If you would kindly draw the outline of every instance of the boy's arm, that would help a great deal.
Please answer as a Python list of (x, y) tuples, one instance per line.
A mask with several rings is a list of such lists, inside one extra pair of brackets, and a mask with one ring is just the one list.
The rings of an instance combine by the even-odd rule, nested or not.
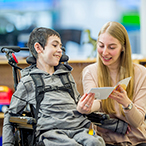
[(9, 121), (10, 115), (8, 111), (7, 111), (4, 116), (3, 132), (2, 136), (3, 140), (3, 146), (14, 146), (15, 142), (14, 140), (13, 127)]
[(26, 104), (26, 100), (27, 94), (26, 89), (22, 82), (20, 82), (17, 87), (17, 89), (13, 95), (11, 101), (9, 108), (5, 113), (4, 116), (3, 133), (2, 137), (3, 139), (3, 146), (13, 146), (14, 144), (14, 135), (13, 130), (14, 130), (12, 125), (9, 121), (10, 116), (13, 114), (13, 115), (17, 115), (21, 114), (22, 110), (25, 108)]

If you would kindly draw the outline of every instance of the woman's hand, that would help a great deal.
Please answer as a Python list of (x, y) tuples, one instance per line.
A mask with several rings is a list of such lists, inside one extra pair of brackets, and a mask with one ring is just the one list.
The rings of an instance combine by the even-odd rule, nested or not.
[(131, 131), (131, 129), (129, 125), (128, 125), (126, 134), (129, 134)]
[(85, 114), (89, 114), (91, 111), (92, 105), (94, 101), (94, 95), (96, 94), (92, 93), (88, 93), (90, 94), (84, 94), (79, 101), (77, 107), (77, 109), (80, 113)]
[(125, 107), (127, 107), (131, 102), (131, 101), (128, 97), (127, 93), (121, 85), (118, 85), (116, 89), (109, 95), (109, 98), (116, 100), (119, 104), (121, 104)]

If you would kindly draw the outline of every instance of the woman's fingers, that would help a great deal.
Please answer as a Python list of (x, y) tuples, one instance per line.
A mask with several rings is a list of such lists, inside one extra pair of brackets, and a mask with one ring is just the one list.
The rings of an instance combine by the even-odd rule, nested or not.
[(94, 98), (94, 93), (89, 93), (87, 94), (88, 93), (84, 94), (80, 100), (82, 101), (80, 102), (83, 102), (85, 104), (89, 102), (90, 103)]
[(92, 106), (94, 99), (94, 93), (89, 93), (87, 97), (84, 101), (84, 105), (86, 108), (90, 108)]
[(131, 129), (129, 125), (128, 125), (126, 134), (129, 134), (131, 131)]
[(81, 97), (80, 101), (84, 101), (88, 94), (86, 93)]
[(94, 93), (91, 93), (83, 95), (79, 102), (77, 107), (78, 111), (82, 113), (86, 113), (86, 114), (90, 112), (91, 110), (92, 105), (94, 100)]

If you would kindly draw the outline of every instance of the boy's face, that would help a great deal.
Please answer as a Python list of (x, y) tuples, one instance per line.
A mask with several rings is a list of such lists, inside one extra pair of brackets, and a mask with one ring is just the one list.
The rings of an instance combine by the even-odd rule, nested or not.
[(39, 59), (40, 57), (42, 61), (42, 65), (48, 67), (53, 67), (58, 65), (59, 63), (59, 61), (62, 55), (62, 50), (61, 48), (62, 46), (60, 38), (57, 36), (50, 36), (47, 41), (47, 43), (44, 49), (42, 49), (41, 53), (38, 53)]

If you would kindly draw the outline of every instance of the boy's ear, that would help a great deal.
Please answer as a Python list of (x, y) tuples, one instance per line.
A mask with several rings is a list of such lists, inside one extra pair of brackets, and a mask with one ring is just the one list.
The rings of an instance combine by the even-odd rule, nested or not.
[(41, 45), (37, 42), (34, 44), (34, 47), (35, 49), (38, 54), (41, 53), (42, 53), (43, 49)]

